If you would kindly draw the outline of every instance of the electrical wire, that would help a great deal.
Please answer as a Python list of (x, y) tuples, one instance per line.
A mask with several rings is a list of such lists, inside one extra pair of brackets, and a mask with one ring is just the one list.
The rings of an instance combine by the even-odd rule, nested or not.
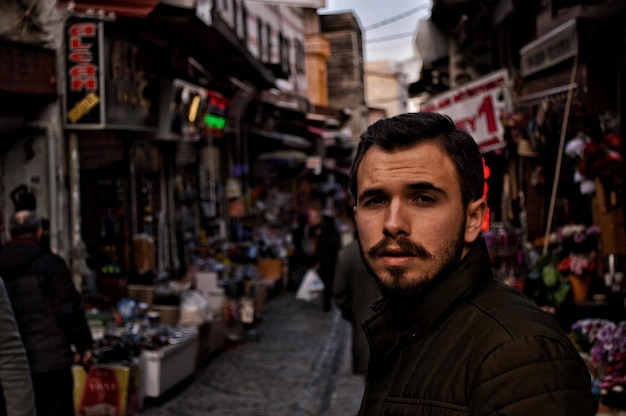
[(416, 33), (414, 32), (407, 32), (403, 33), (392, 35), (381, 37), (369, 39), (365, 39), (365, 43), (375, 43), (388, 41), (406, 37), (412, 36)]
[(429, 8), (430, 4), (427, 3), (408, 10), (395, 16), (391, 17), (370, 25), (364, 27), (364, 31), (372, 30), (395, 22), (402, 19), (412, 15), (418, 12)]

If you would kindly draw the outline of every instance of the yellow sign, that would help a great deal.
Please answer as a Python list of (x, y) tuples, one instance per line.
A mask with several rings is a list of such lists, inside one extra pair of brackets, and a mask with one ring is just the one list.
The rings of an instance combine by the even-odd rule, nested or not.
[(85, 98), (80, 101), (68, 112), (67, 117), (70, 121), (70, 122), (75, 123), (79, 120), (100, 102), (99, 96), (92, 92), (86, 95)]

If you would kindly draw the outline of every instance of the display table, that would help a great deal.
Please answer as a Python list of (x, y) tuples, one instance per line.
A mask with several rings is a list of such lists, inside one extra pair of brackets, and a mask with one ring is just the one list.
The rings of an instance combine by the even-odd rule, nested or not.
[(187, 328), (182, 336), (171, 341), (172, 343), (157, 350), (143, 350), (140, 356), (141, 364), (144, 371), (144, 396), (150, 398), (157, 398), (180, 382), (193, 375), (196, 369), (196, 361), (198, 345), (198, 331), (192, 328)]

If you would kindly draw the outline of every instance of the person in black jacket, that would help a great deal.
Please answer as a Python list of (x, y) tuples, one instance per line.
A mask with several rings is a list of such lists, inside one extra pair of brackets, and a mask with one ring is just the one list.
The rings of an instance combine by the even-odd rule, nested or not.
[(37, 414), (66, 416), (74, 414), (73, 399), (73, 382), (71, 368), (75, 360), (74, 353), (87, 365), (91, 359), (93, 340), (86, 319), (81, 296), (75, 287), (69, 270), (65, 262), (61, 257), (42, 247), (38, 242), (42, 232), (41, 218), (35, 211), (21, 210), (12, 215), (9, 220), (9, 232), (12, 239), (0, 250), (0, 274), (5, 284), (27, 355), (33, 384)]
[(355, 199), (354, 211), (362, 258), (376, 280), (383, 296), (374, 306), (375, 312), (362, 323), (370, 348), (370, 361), (359, 415), (422, 415), (593, 416), (595, 412), (591, 391), (591, 376), (583, 360), (555, 319), (518, 291), (495, 279), (487, 247), (481, 235), (487, 210), (484, 194), (484, 167), (479, 147), (467, 131), (457, 128), (449, 116), (424, 112), (404, 114), (375, 122), (362, 134), (351, 169), (349, 188)]
[(314, 255), (315, 267), (320, 278), (324, 284), (323, 294), (322, 298), (324, 311), (331, 311), (332, 307), (334, 277), (336, 266), (338, 253), (341, 247), (341, 237), (336, 222), (335, 217), (329, 213), (323, 213), (321, 219), (317, 235)]

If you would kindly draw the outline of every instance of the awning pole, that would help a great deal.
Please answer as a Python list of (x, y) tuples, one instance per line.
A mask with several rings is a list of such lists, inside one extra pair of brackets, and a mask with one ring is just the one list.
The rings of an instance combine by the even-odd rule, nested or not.
[(548, 250), (549, 240), (554, 212), (557, 191), (559, 180), (565, 141), (565, 137), (567, 132), (567, 128), (575, 80), (577, 71), (578, 59), (578, 53), (574, 57), (574, 59), (567, 97), (565, 110), (560, 137), (559, 148), (557, 156), (556, 166), (552, 189), (548, 216), (544, 239), (543, 254), (545, 255)]

